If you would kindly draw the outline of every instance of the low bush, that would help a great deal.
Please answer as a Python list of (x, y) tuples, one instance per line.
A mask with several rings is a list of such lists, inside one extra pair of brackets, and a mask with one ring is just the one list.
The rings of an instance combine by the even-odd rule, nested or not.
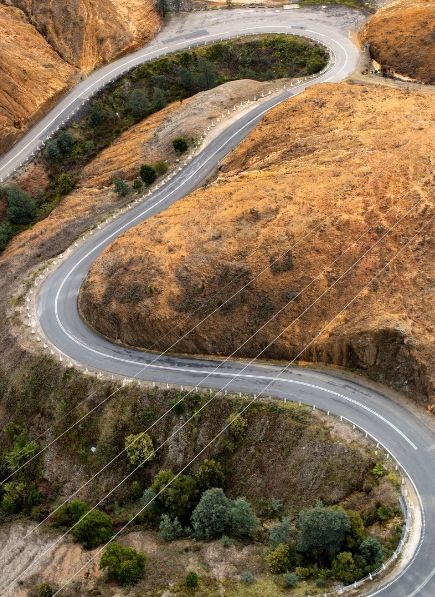
[(146, 556), (142, 552), (138, 552), (132, 548), (122, 546), (118, 543), (114, 542), (107, 546), (100, 560), (100, 569), (104, 570), (108, 570), (109, 579), (116, 581), (123, 586), (137, 584), (144, 576), (144, 571)]
[(135, 435), (130, 435), (125, 438), (125, 447), (128, 458), (131, 464), (136, 466), (144, 464), (154, 458), (155, 452), (154, 454), (153, 442), (150, 436), (146, 433), (143, 432)]
[(189, 571), (185, 578), (185, 582), (184, 583), (187, 588), (189, 588), (193, 589), (198, 587), (199, 585), (199, 578), (197, 573), (193, 571)]
[(294, 565), (295, 559), (295, 550), (290, 545), (286, 543), (287, 544), (280, 544), (274, 549), (269, 552), (266, 557), (267, 564), (269, 571), (273, 574), (281, 574), (287, 572)]
[(167, 514), (163, 514), (160, 520), (159, 531), (160, 536), (166, 541), (173, 541), (182, 537), (186, 536), (186, 532), (181, 525), (177, 517), (171, 519)]
[(205, 459), (201, 464), (195, 476), (197, 481), (199, 490), (202, 492), (213, 487), (218, 488), (224, 487), (225, 475), (220, 463), (212, 459)]
[(75, 539), (81, 543), (85, 549), (93, 549), (100, 545), (109, 541), (113, 535), (113, 525), (110, 516), (99, 510), (95, 509), (86, 514), (84, 518), (78, 522), (71, 532)]
[(186, 152), (189, 146), (188, 142), (185, 138), (181, 137), (178, 137), (174, 139), (172, 143), (175, 151), (178, 153), (182, 153)]
[(157, 176), (156, 170), (153, 166), (146, 164), (145, 164), (141, 166), (140, 171), (140, 176), (144, 183), (148, 185), (150, 185), (156, 180)]
[(54, 520), (54, 524), (59, 527), (65, 528), (69, 528), (71, 527), (90, 510), (90, 508), (87, 503), (81, 500), (72, 500), (61, 506), (55, 515)]

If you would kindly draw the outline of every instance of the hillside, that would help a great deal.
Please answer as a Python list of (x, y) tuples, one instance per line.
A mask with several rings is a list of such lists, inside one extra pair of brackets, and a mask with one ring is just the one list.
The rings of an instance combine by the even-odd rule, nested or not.
[(7, 0), (0, 8), (0, 46), (2, 55), (0, 85), (0, 152), (5, 151), (50, 104), (58, 95), (66, 90), (84, 73), (88, 73), (99, 64), (112, 60), (118, 56), (143, 44), (154, 35), (160, 24), (160, 19), (151, 0), (54, 0), (49, 3), (42, 0)]
[[(429, 371), (433, 358), (433, 305), (430, 293), (430, 277), (433, 272), (429, 227), (421, 234), (421, 227), (429, 224), (433, 191), (433, 95), (426, 93), (410, 94), (390, 88), (342, 84), (317, 87), (269, 112), (259, 127), (228, 157), (215, 181), (119, 238), (95, 263), (80, 296), (80, 309), (89, 323), (105, 335), (126, 344), (164, 350), (250, 280), (258, 276), (252, 284), (172, 349), (179, 352), (229, 354), (246, 341), (238, 356), (255, 355), (345, 272), (363, 252), (378, 240), (380, 245), (279, 338), (262, 356), (287, 359), (295, 357), (320, 330), (350, 300), (395, 253), (402, 243), (417, 233), (417, 241), (345, 313), (338, 318), (302, 356), (304, 360), (321, 361), (357, 368), (421, 399), (431, 399), (433, 380)], [(418, 201), (410, 215), (383, 241), (381, 235)], [(250, 341), (250, 335), (290, 301), (289, 307)]]
[(370, 43), (371, 56), (379, 63), (387, 73), (396, 73), (426, 83), (435, 84), (435, 3), (431, 0), (397, 0), (379, 10), (368, 22), (362, 33), (363, 41)]

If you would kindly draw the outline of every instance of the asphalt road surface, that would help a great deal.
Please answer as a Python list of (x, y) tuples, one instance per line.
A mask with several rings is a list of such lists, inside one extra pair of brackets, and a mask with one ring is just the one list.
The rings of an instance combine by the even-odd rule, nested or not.
[(303, 91), (307, 86), (323, 82), (343, 80), (354, 69), (358, 60), (358, 52), (346, 34), (346, 13), (314, 11), (236, 10), (189, 14), (183, 16), (161, 32), (152, 45), (97, 71), (73, 90), (3, 158), (0, 164), (0, 178), (10, 174), (60, 123), (68, 118), (87, 96), (115, 76), (142, 62), (200, 41), (208, 41), (246, 33), (275, 32), (291, 32), (306, 35), (327, 45), (336, 57), (329, 71), (318, 78), (287, 90), (259, 105), (254, 104), (251, 110), (237, 121), (233, 121), (180, 172), (166, 185), (94, 233), (72, 250), (41, 286), (37, 301), (37, 316), (45, 337), (67, 358), (91, 369), (134, 378), (180, 385), (219, 389), (258, 395), (268, 385), (267, 394), (280, 399), (297, 400), (346, 417), (381, 441), (402, 465), (415, 485), (422, 508), (423, 522), (421, 535), (415, 555), (396, 577), (376, 590), (366, 589), (367, 594), (385, 597), (412, 597), (416, 595), (431, 597), (435, 596), (435, 534), (434, 530), (435, 504), (435, 464), (433, 456), (435, 435), (423, 413), (417, 415), (366, 385), (342, 377), (306, 369), (292, 368), (280, 376), (281, 367), (261, 364), (247, 365), (241, 362), (198, 359), (166, 355), (162, 356), (118, 346), (99, 336), (82, 321), (77, 311), (77, 294), (93, 261), (118, 235), (147, 218), (161, 211), (199, 186), (216, 167), (220, 160), (239, 143), (258, 122), (266, 111), (281, 101)]

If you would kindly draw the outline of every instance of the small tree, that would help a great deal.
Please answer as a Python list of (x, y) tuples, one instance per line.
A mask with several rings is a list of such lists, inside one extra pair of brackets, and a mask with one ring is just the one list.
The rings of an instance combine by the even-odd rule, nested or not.
[(178, 475), (163, 492), (159, 497), (160, 501), (168, 512), (173, 516), (177, 517), (184, 522), (188, 522), (197, 500), (197, 487), (195, 479), (188, 475)]
[(114, 111), (101, 100), (95, 100), (92, 104), (91, 108), (88, 115), (89, 123), (93, 127), (97, 127), (101, 125), (107, 121), (114, 116)]
[(130, 92), (128, 99), (127, 104), (128, 109), (132, 115), (136, 119), (140, 119), (144, 117), (151, 112), (151, 105), (148, 98), (147, 94), (144, 90), (140, 89), (135, 89)]
[(186, 532), (181, 525), (177, 517), (171, 519), (169, 515), (163, 514), (160, 520), (159, 529), (159, 533), (162, 538), (166, 541), (173, 541), (181, 538), (185, 536)]
[(350, 522), (348, 517), (344, 511), (328, 508), (320, 504), (313, 508), (301, 511), (298, 517), (297, 525), (300, 531), (299, 544), (298, 549), (303, 552), (307, 552), (314, 549), (325, 552), (329, 555), (337, 552), (344, 540), (346, 534), (350, 529)]
[(357, 580), (361, 577), (362, 573), (355, 562), (352, 553), (348, 552), (341, 552), (333, 560), (331, 569), (333, 577), (346, 584), (349, 584)]
[(137, 584), (144, 576), (144, 569), (146, 557), (142, 552), (138, 552), (132, 548), (122, 546), (118, 543), (114, 542), (107, 546), (100, 560), (100, 570), (108, 569), (109, 579), (114, 580), (123, 586)]
[(167, 97), (165, 92), (162, 88), (155, 87), (153, 91), (153, 97), (152, 101), (153, 105), (153, 109), (156, 111), (162, 110), (166, 105), (167, 103)]
[(172, 143), (175, 151), (180, 154), (186, 152), (189, 146), (189, 145), (187, 140), (183, 137), (178, 137), (174, 139)]
[(292, 527), (291, 522), (289, 517), (284, 517), (280, 522), (273, 526), (269, 530), (269, 541), (271, 548), (276, 548), (280, 544), (285, 544), (291, 542), (291, 535)]
[(225, 533), (229, 526), (230, 520), (230, 510), (231, 502), (225, 495), (222, 489), (218, 488), (213, 488), (204, 492), (192, 515), (191, 521), (195, 538), (207, 540), (220, 536)]
[(136, 435), (130, 435), (125, 438), (125, 446), (128, 458), (132, 465), (146, 464), (144, 463), (153, 459), (155, 454), (151, 437), (145, 433), (140, 433)]
[(130, 189), (127, 183), (121, 179), (115, 179), (114, 183), (115, 191), (119, 196), (126, 196), (128, 193)]
[(269, 571), (273, 574), (279, 574), (287, 572), (290, 568), (294, 565), (295, 557), (294, 549), (288, 544), (279, 544), (276, 548), (272, 550), (267, 554), (266, 559)]
[(160, 176), (166, 173), (169, 169), (168, 163), (164, 161), (160, 161), (156, 163), (153, 166), (157, 176)]
[(244, 434), (248, 425), (247, 419), (241, 415), (237, 413), (233, 413), (228, 417), (227, 421), (229, 424), (229, 428), (230, 432), (235, 439), (242, 437)]
[(68, 173), (63, 173), (58, 176), (56, 183), (56, 188), (59, 194), (62, 196), (66, 195), (74, 189), (76, 185), (76, 179)]
[(133, 189), (137, 192), (140, 192), (142, 188), (143, 184), (142, 180), (140, 178), (136, 178), (133, 182), (132, 187), (133, 185)]
[(15, 224), (29, 224), (36, 216), (36, 205), (33, 199), (24, 191), (17, 187), (11, 187), (6, 190), (6, 194), (8, 203), (7, 212), (7, 216), (10, 221)]
[(231, 534), (237, 537), (244, 539), (251, 538), (259, 526), (259, 522), (250, 504), (244, 497), (240, 497), (232, 502), (230, 508), (230, 524)]
[(83, 519), (78, 522), (76, 526), (72, 529), (72, 533), (76, 540), (80, 542), (87, 549), (93, 549), (100, 545), (109, 541), (113, 534), (113, 525), (110, 516), (97, 509), (91, 511), (85, 515)]
[(54, 521), (56, 525), (60, 527), (69, 528), (75, 524), (82, 516), (88, 512), (90, 508), (87, 503), (81, 500), (73, 500), (61, 506), (55, 515)]
[(200, 466), (196, 474), (199, 491), (203, 492), (208, 489), (223, 487), (225, 479), (225, 476), (221, 464), (215, 460), (211, 459), (205, 459)]
[(69, 155), (75, 143), (75, 139), (73, 135), (67, 131), (61, 131), (57, 138), (57, 146), (60, 152), (64, 155)]
[(43, 154), (44, 158), (49, 162), (57, 162), (61, 157), (61, 152), (57, 144), (57, 142), (53, 141), (48, 141), (45, 147)]
[(141, 166), (140, 171), (140, 176), (145, 183), (145, 184), (150, 185), (156, 180), (157, 176), (156, 172), (153, 166), (146, 164), (145, 164)]
[(12, 227), (9, 222), (5, 221), (5, 222), (0, 223), (0, 251), (3, 251), (6, 247), (13, 234), (13, 230)]
[(296, 587), (299, 581), (299, 578), (297, 574), (290, 572), (288, 572), (283, 575), (283, 584), (285, 589), (291, 589)]
[(382, 546), (378, 539), (374, 537), (368, 537), (362, 541), (359, 547), (359, 551), (361, 555), (364, 559), (368, 566), (373, 567), (378, 566), (382, 561), (384, 554)]

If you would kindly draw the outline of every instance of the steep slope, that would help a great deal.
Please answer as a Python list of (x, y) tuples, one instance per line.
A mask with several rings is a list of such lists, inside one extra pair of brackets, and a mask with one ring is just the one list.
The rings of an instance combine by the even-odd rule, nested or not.
[(0, 152), (5, 151), (26, 128), (30, 121), (59, 94), (65, 91), (73, 81), (76, 70), (61, 59), (46, 41), (27, 20), (24, 14), (18, 9), (0, 5)]
[[(128, 345), (165, 349), (220, 304), (226, 305), (175, 346), (176, 351), (229, 354), (246, 341), (239, 355), (255, 355), (295, 318), (300, 317), (262, 356), (288, 359), (296, 356), (398, 250), (404, 242), (417, 233), (413, 246), (400, 257), (301, 356), (307, 360), (324, 361), (361, 369), (418, 397), (428, 399), (432, 389), (430, 367), (433, 363), (433, 297), (430, 284), (434, 273), (430, 239), (431, 229), (419, 230), (430, 222), (433, 194), (433, 94), (411, 94), (393, 89), (342, 84), (317, 87), (275, 109), (224, 164), (216, 181), (119, 238), (95, 263), (80, 296), (80, 311), (98, 331)], [(250, 341), (249, 336), (290, 300), (289, 306)], [(380, 244), (342, 279), (338, 279), (375, 242)], [(229, 302), (224, 302), (254, 277), (255, 281)], [(304, 314), (304, 310), (325, 290), (328, 294)], [(393, 233), (382, 239), (384, 232), (395, 225)], [(409, 217), (398, 221), (410, 209)]]
[(371, 56), (388, 72), (400, 74), (425, 83), (435, 84), (435, 4), (433, 0), (397, 0), (378, 11), (368, 22), (362, 33), (363, 41), (370, 43)]
[(161, 22), (151, 0), (50, 0), (7, 0), (0, 7), (0, 48), (2, 57), (0, 68), (0, 152), (7, 150), (18, 137), (25, 132), (31, 122), (49, 107), (52, 101), (61, 93), (67, 90), (81, 74), (89, 72), (99, 64), (110, 60), (145, 43), (155, 34)]

